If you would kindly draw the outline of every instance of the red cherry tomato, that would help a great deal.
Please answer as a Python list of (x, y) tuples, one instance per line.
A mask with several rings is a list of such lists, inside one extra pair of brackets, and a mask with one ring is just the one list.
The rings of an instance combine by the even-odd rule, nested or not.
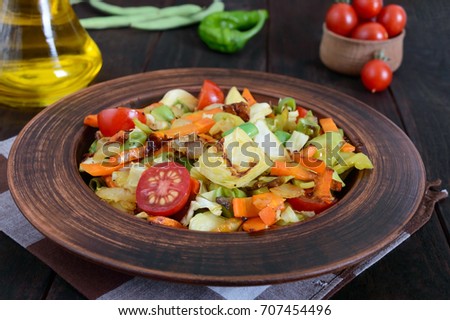
[(294, 210), (301, 211), (313, 211), (317, 214), (323, 211), (333, 205), (336, 202), (327, 203), (323, 201), (318, 200), (300, 196), (302, 197), (286, 199), (288, 200), (286, 201), (291, 205)]
[(224, 94), (217, 84), (210, 80), (204, 80), (199, 96), (197, 109), (200, 110), (214, 103), (223, 103), (224, 101)]
[(121, 130), (129, 130), (134, 129), (135, 125), (132, 119), (136, 118), (140, 121), (144, 123), (146, 122), (146, 118), (143, 113), (134, 109), (123, 107), (119, 107), (117, 108), (111, 108), (102, 110), (98, 115), (98, 125), (100, 130), (103, 135), (108, 137), (112, 136), (116, 133)]
[(303, 118), (307, 115), (308, 111), (308, 110), (300, 106), (297, 106), (296, 110), (297, 110), (299, 114), (297, 118), (297, 121), (299, 118)]
[(352, 34), (352, 38), (356, 39), (365, 40), (384, 40), (388, 39), (388, 34), (385, 28), (380, 24), (376, 22), (367, 22), (357, 26), (353, 31)]
[(385, 90), (389, 86), (392, 81), (392, 71), (390, 67), (383, 60), (375, 59), (370, 61), (365, 64), (361, 71), (361, 78), (364, 85), (367, 89), (373, 93)]
[(383, 25), (387, 31), (390, 37), (394, 37), (402, 32), (406, 24), (407, 20), (407, 16), (405, 10), (400, 5), (391, 4), (384, 7), (381, 11), (376, 20)]
[(349, 35), (358, 22), (357, 14), (351, 5), (344, 3), (334, 3), (329, 9), (326, 14), (325, 20), (327, 28), (331, 31), (340, 35), (345, 36)]
[(143, 173), (138, 183), (136, 191), (136, 200), (139, 208), (152, 215), (165, 216), (169, 216), (174, 214), (181, 210), (187, 202), (189, 198), (191, 185), (189, 171), (183, 166), (174, 162), (166, 162), (152, 166)]
[(380, 12), (382, 10), (383, 4), (383, 0), (353, 0), (352, 5), (356, 12), (359, 18), (367, 20), (377, 16)]

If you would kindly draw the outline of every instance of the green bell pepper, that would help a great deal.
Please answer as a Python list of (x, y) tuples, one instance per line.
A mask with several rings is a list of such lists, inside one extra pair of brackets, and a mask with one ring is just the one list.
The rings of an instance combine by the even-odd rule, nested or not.
[(265, 21), (268, 17), (268, 13), (267, 10), (256, 10), (252, 11), (229, 11), (213, 13), (204, 18), (201, 22), (198, 29), (198, 33), (200, 37), (210, 49), (225, 53), (233, 53), (243, 49), (247, 42), (263, 28)]

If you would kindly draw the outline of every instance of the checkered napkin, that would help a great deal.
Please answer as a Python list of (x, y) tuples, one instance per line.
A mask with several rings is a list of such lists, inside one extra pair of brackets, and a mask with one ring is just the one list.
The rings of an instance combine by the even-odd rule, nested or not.
[(195, 299), (223, 299), (236, 300), (240, 299), (289, 300), (325, 299), (330, 297), (352, 279), (375, 263), (400, 244), (427, 222), (431, 215), (436, 201), (446, 197), (446, 193), (432, 190), (429, 188), (438, 186), (441, 182), (429, 183), (426, 193), (422, 201), (421, 206), (397, 239), (388, 246), (361, 263), (341, 271), (324, 275), (314, 278), (300, 281), (274, 285), (234, 287), (205, 286), (184, 284), (162, 281), (130, 276), (93, 264), (71, 254), (46, 238), (33, 227), (21, 213), (15, 204), (8, 189), (6, 178), (7, 159), (14, 137), (0, 142), (0, 208), (0, 230), (49, 266), (64, 279), (89, 299), (132, 299), (136, 300), (149, 299), (175, 300), (180, 299), (186, 300)]

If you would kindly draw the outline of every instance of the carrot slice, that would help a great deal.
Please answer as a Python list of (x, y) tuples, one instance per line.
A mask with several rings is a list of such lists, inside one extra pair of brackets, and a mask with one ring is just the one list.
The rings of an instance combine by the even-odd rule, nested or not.
[(254, 217), (258, 217), (258, 215), (260, 210), (254, 206), (252, 199), (252, 197), (248, 197), (244, 198), (233, 198), (232, 203), (234, 216), (237, 217), (244, 217), (249, 218)]
[(89, 115), (84, 118), (84, 124), (91, 127), (98, 128), (98, 116), (95, 114), (91, 114), (93, 115)]
[(198, 194), (200, 189), (200, 182), (196, 179), (192, 177), (190, 177), (191, 191), (191, 195), (194, 196)]
[(215, 121), (209, 118), (202, 118), (196, 122), (175, 128), (171, 129), (163, 130), (152, 133), (154, 136), (160, 139), (166, 139), (168, 140), (187, 135), (194, 133), (204, 133), (208, 132), (211, 127), (215, 124)]
[(332, 118), (322, 118), (318, 120), (324, 132), (339, 132), (339, 130), (334, 121)]
[(181, 223), (174, 219), (163, 216), (149, 216), (148, 218), (147, 216), (147, 221), (153, 224), (163, 225), (166, 226), (176, 228), (181, 228), (185, 229), (186, 227), (181, 224)]
[(254, 104), (258, 102), (256, 101), (251, 93), (248, 88), (244, 88), (243, 92), (242, 93), (242, 97), (247, 101), (248, 105), (248, 106), (252, 106)]
[(103, 179), (105, 182), (107, 186), (107, 187), (111, 188), (116, 187), (116, 185), (112, 179), (112, 175), (107, 175), (109, 176), (104, 176)]
[(198, 137), (201, 138), (207, 142), (212, 143), (216, 143), (217, 141), (217, 139), (216, 139), (211, 136), (207, 134), (200, 133), (199, 132)]
[(304, 167), (298, 164), (289, 164), (283, 161), (275, 161), (274, 165), (271, 169), (270, 174), (277, 176), (295, 176), (293, 177), (300, 180), (309, 181), (314, 180), (316, 174), (308, 170)]
[(140, 147), (131, 149), (121, 152), (115, 157), (111, 157), (107, 162), (99, 163), (81, 163), (80, 168), (88, 173), (92, 176), (109, 176), (114, 172), (124, 167), (124, 164), (132, 161), (138, 160), (144, 157), (145, 151), (145, 147)]
[(319, 174), (324, 172), (326, 168), (326, 164), (325, 162), (318, 159), (312, 158), (305, 158), (301, 157), (299, 160), (299, 164), (304, 167), (315, 172)]
[(268, 229), (268, 226), (264, 223), (260, 217), (253, 217), (255, 218), (250, 218), (243, 223), (242, 227), (244, 231), (249, 232), (254, 232), (263, 230)]
[(259, 212), (259, 216), (264, 223), (265, 224), (268, 226), (274, 225), (277, 220), (277, 217), (276, 210), (273, 208), (269, 206), (263, 209)]
[(197, 121), (193, 123), (196, 127), (195, 133), (199, 134), (203, 133), (207, 133), (215, 123), (216, 122), (212, 119), (208, 118), (204, 118), (202, 119)]
[(96, 163), (81, 163), (80, 166), (82, 170), (83, 170), (92, 176), (107, 176), (118, 170), (123, 167), (123, 164), (114, 165), (112, 166), (108, 166)]
[(342, 146), (340, 150), (340, 151), (345, 152), (354, 152), (356, 149), (357, 148), (349, 143), (345, 142)]
[(216, 108), (208, 110), (203, 110), (199, 111), (183, 116), (182, 115), (182, 119), (191, 120), (189, 121), (195, 122), (200, 120), (204, 118), (204, 115), (213, 115), (220, 112), (222, 112), (224, 111), (220, 108)]
[(141, 146), (143, 147), (134, 148), (120, 152), (118, 155), (109, 159), (109, 163), (112, 165), (119, 164), (127, 163), (133, 161), (138, 160), (144, 157), (145, 153), (145, 146)]
[(270, 207), (276, 210), (284, 208), (284, 203), (285, 199), (271, 192), (266, 192), (268, 193), (264, 193), (252, 196), (252, 200), (253, 204), (257, 209), (262, 210), (267, 207)]
[(331, 193), (332, 183), (332, 176), (334, 171), (330, 168), (326, 168), (325, 172), (322, 174), (318, 175), (317, 179), (315, 181), (315, 186), (313, 192), (314, 196), (319, 199), (327, 203), (329, 203), (333, 202), (334, 198)]

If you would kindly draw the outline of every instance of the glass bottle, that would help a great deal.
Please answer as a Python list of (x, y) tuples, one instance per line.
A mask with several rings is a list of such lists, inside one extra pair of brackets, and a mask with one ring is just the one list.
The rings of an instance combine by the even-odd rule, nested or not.
[(69, 0), (0, 0), (0, 104), (16, 107), (44, 107), (67, 95), (87, 86), (94, 78), (101, 69), (102, 61), (101, 53), (95, 43), (81, 25), (70, 4)]

